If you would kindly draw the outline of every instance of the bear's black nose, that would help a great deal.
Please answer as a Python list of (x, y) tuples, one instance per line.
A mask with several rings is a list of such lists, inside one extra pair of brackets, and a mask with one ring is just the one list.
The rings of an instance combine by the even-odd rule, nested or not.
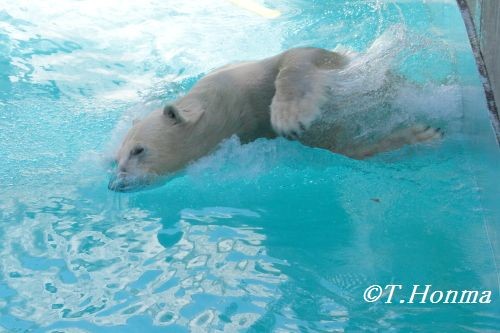
[(117, 180), (116, 177), (112, 179), (111, 179), (108, 184), (108, 189), (114, 191), (118, 192), (122, 192), (124, 187), (123, 182)]
[(122, 192), (126, 191), (126, 190), (129, 185), (126, 177), (126, 173), (122, 172), (120, 172), (114, 176), (113, 175), (108, 184), (108, 189), (114, 191), (118, 192)]

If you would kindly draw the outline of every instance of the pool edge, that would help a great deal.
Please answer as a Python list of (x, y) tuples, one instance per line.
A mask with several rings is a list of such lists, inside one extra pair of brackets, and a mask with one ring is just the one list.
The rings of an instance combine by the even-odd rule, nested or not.
[(466, 0), (456, 0), (462, 16), (465, 25), (469, 40), (476, 62), (477, 67), (480, 75), (485, 95), (493, 129), (495, 133), (497, 144), (500, 148), (500, 119), (490, 79), (482, 51), (481, 50), (475, 25), (468, 5)]

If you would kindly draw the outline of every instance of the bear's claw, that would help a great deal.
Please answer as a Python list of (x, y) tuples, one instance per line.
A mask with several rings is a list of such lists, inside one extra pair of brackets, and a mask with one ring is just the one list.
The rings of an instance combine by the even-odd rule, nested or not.
[(311, 106), (307, 106), (304, 101), (298, 100), (299, 101), (277, 102), (273, 102), (271, 113), (271, 122), (273, 127), (277, 134), (285, 137), (297, 139), (301, 137), (304, 132), (307, 131), (320, 112)]

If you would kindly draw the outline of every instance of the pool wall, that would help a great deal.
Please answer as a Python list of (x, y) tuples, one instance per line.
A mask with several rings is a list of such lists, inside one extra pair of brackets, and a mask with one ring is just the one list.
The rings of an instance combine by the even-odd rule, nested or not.
[[(487, 75), (489, 78), (489, 82), (493, 96), (488, 96), (488, 88), (486, 87), (486, 94), (489, 99), (490, 109), (493, 115), (493, 119), (497, 137), (500, 143), (500, 133), (498, 111), (498, 101), (500, 101), (500, 61), (497, 60), (500, 59), (500, 2), (497, 0), (458, 0), (459, 5), (464, 9), (463, 2), (467, 3), (468, 10), (470, 13), (477, 37), (477, 43), (480, 50), (482, 61), (483, 59), (487, 70)], [(466, 12), (464, 18), (467, 23)], [(483, 64), (478, 63), (479, 67)], [(474, 41), (471, 41), (474, 46)]]

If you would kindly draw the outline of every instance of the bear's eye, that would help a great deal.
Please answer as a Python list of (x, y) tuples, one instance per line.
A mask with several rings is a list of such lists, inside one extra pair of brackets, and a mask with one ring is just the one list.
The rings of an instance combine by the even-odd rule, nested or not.
[(135, 156), (139, 155), (144, 152), (144, 148), (142, 147), (136, 147), (132, 149), (130, 153), (131, 156)]
[(164, 110), (164, 114), (171, 119), (175, 120), (176, 116), (175, 118), (175, 113), (173, 107), (169, 106), (166, 106)]

